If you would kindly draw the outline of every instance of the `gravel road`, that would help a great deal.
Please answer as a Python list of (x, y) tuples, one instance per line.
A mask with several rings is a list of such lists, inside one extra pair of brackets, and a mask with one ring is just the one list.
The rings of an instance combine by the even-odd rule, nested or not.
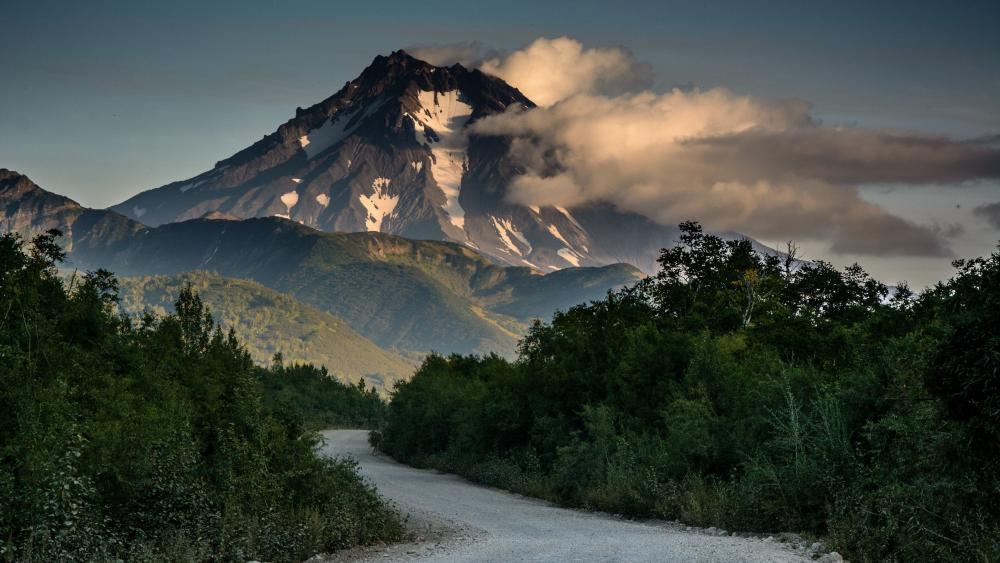
[(456, 476), (408, 467), (383, 456), (373, 456), (367, 442), (367, 432), (355, 430), (324, 431), (325, 455), (354, 457), (360, 464), (362, 474), (377, 486), (381, 494), (392, 501), (408, 520), (408, 527), (414, 537), (413, 542), (394, 546), (357, 550), (337, 555), (334, 561), (399, 561), (415, 559), (446, 562), (574, 561), (582, 562), (800, 562), (809, 560), (777, 544), (756, 539), (714, 535), (685, 531), (669, 524), (647, 523), (619, 519), (609, 515), (560, 508), (545, 502), (474, 484)]

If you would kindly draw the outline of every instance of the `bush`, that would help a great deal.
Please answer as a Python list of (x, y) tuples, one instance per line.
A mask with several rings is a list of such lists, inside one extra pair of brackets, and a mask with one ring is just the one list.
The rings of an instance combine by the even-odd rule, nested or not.
[(383, 440), (387, 451), (399, 459), (463, 473), (471, 478), (564, 503), (631, 515), (681, 519), (692, 524), (755, 531), (793, 531), (829, 536), (830, 544), (856, 561), (994, 561), (1000, 559), (1000, 432), (1000, 390), (996, 368), (1000, 346), (1000, 251), (985, 259), (958, 262), (957, 277), (914, 297), (903, 285), (890, 300), (887, 289), (855, 265), (842, 271), (824, 263), (803, 263), (755, 253), (748, 241), (723, 241), (686, 222), (680, 245), (661, 253), (661, 273), (588, 305), (578, 306), (530, 329), (513, 364), (496, 358), (430, 356), (412, 379), (395, 388)]
[[(351, 462), (321, 459), (316, 453), (317, 437), (304, 430), (302, 414), (281, 413), (261, 383), (291, 372), (323, 388), (313, 367), (263, 369), (254, 366), (233, 332), (223, 333), (191, 288), (181, 293), (173, 316), (132, 318), (116, 315), (117, 284), (111, 273), (100, 271), (64, 282), (55, 268), (62, 256), (53, 233), (37, 238), (27, 250), (15, 235), (0, 236), (0, 465), (0, 559), (14, 561), (88, 560), (206, 560), (235, 559), (300, 560), (318, 552), (400, 537), (401, 523), (370, 486), (363, 484)], [(357, 407), (350, 416), (377, 418), (380, 407), (365, 390), (336, 388), (335, 394)]]

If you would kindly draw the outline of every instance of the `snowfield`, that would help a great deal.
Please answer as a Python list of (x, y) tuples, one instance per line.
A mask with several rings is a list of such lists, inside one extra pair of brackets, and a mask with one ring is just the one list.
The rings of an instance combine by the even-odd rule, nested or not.
[(391, 180), (387, 178), (379, 177), (374, 180), (372, 184), (373, 194), (359, 196), (359, 200), (361, 204), (367, 211), (366, 222), (366, 230), (378, 232), (381, 231), (384, 220), (393, 213), (399, 199), (399, 195), (391, 196), (387, 193)]
[(467, 168), (468, 136), (463, 132), (463, 127), (471, 117), (474, 108), (460, 100), (460, 93), (456, 90), (447, 92), (421, 91), (418, 99), (423, 111), (408, 115), (414, 122), (417, 143), (428, 144), (431, 151), (431, 174), (446, 196), (445, 211), (449, 214), (450, 223), (463, 230), (465, 213), (459, 202), (459, 196), (462, 178)]
[(299, 138), (300, 147), (306, 152), (308, 158), (312, 158), (341, 142), (355, 130), (369, 117), (380, 109), (389, 100), (385, 98), (379, 98), (369, 103), (361, 115), (357, 115), (358, 107), (342, 109), (320, 125)]

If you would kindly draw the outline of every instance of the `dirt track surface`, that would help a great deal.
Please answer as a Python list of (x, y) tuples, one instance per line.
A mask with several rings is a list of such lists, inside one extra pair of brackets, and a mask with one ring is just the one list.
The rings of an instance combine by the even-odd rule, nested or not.
[(367, 442), (367, 432), (356, 430), (336, 430), (323, 433), (326, 443), (322, 451), (327, 455), (354, 457), (360, 464), (362, 474), (377, 486), (381, 494), (392, 501), (408, 522), (413, 541), (399, 545), (355, 550), (337, 556), (334, 560), (369, 561), (406, 561), (415, 559), (446, 562), (576, 561), (581, 562), (800, 562), (810, 560), (777, 544), (761, 540), (684, 531), (668, 524), (646, 523), (619, 519), (609, 515), (560, 508), (545, 502), (474, 484), (454, 475), (417, 469), (397, 463), (384, 456), (373, 456)]

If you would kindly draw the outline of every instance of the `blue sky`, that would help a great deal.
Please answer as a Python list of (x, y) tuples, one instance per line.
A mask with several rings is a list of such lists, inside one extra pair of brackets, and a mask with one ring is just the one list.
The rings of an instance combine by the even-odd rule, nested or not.
[[(4, 0), (0, 41), (0, 166), (26, 173), (42, 186), (97, 208), (114, 204), (137, 192), (196, 174), (270, 132), (300, 107), (323, 99), (355, 76), (378, 54), (415, 44), (479, 41), (493, 48), (514, 50), (538, 37), (572, 36), (588, 46), (625, 46), (654, 69), (657, 90), (689, 84), (704, 88), (723, 86), (737, 93), (769, 99), (801, 98), (813, 104), (815, 114), (826, 122), (973, 137), (1000, 133), (1000, 2), (729, 2), (595, 1), (474, 3), (427, 0), (419, 2), (250, 2), (230, 3), (60, 2)], [(990, 187), (969, 190), (973, 202), (990, 198)], [(931, 218), (935, 211), (930, 206), (913, 212)]]

